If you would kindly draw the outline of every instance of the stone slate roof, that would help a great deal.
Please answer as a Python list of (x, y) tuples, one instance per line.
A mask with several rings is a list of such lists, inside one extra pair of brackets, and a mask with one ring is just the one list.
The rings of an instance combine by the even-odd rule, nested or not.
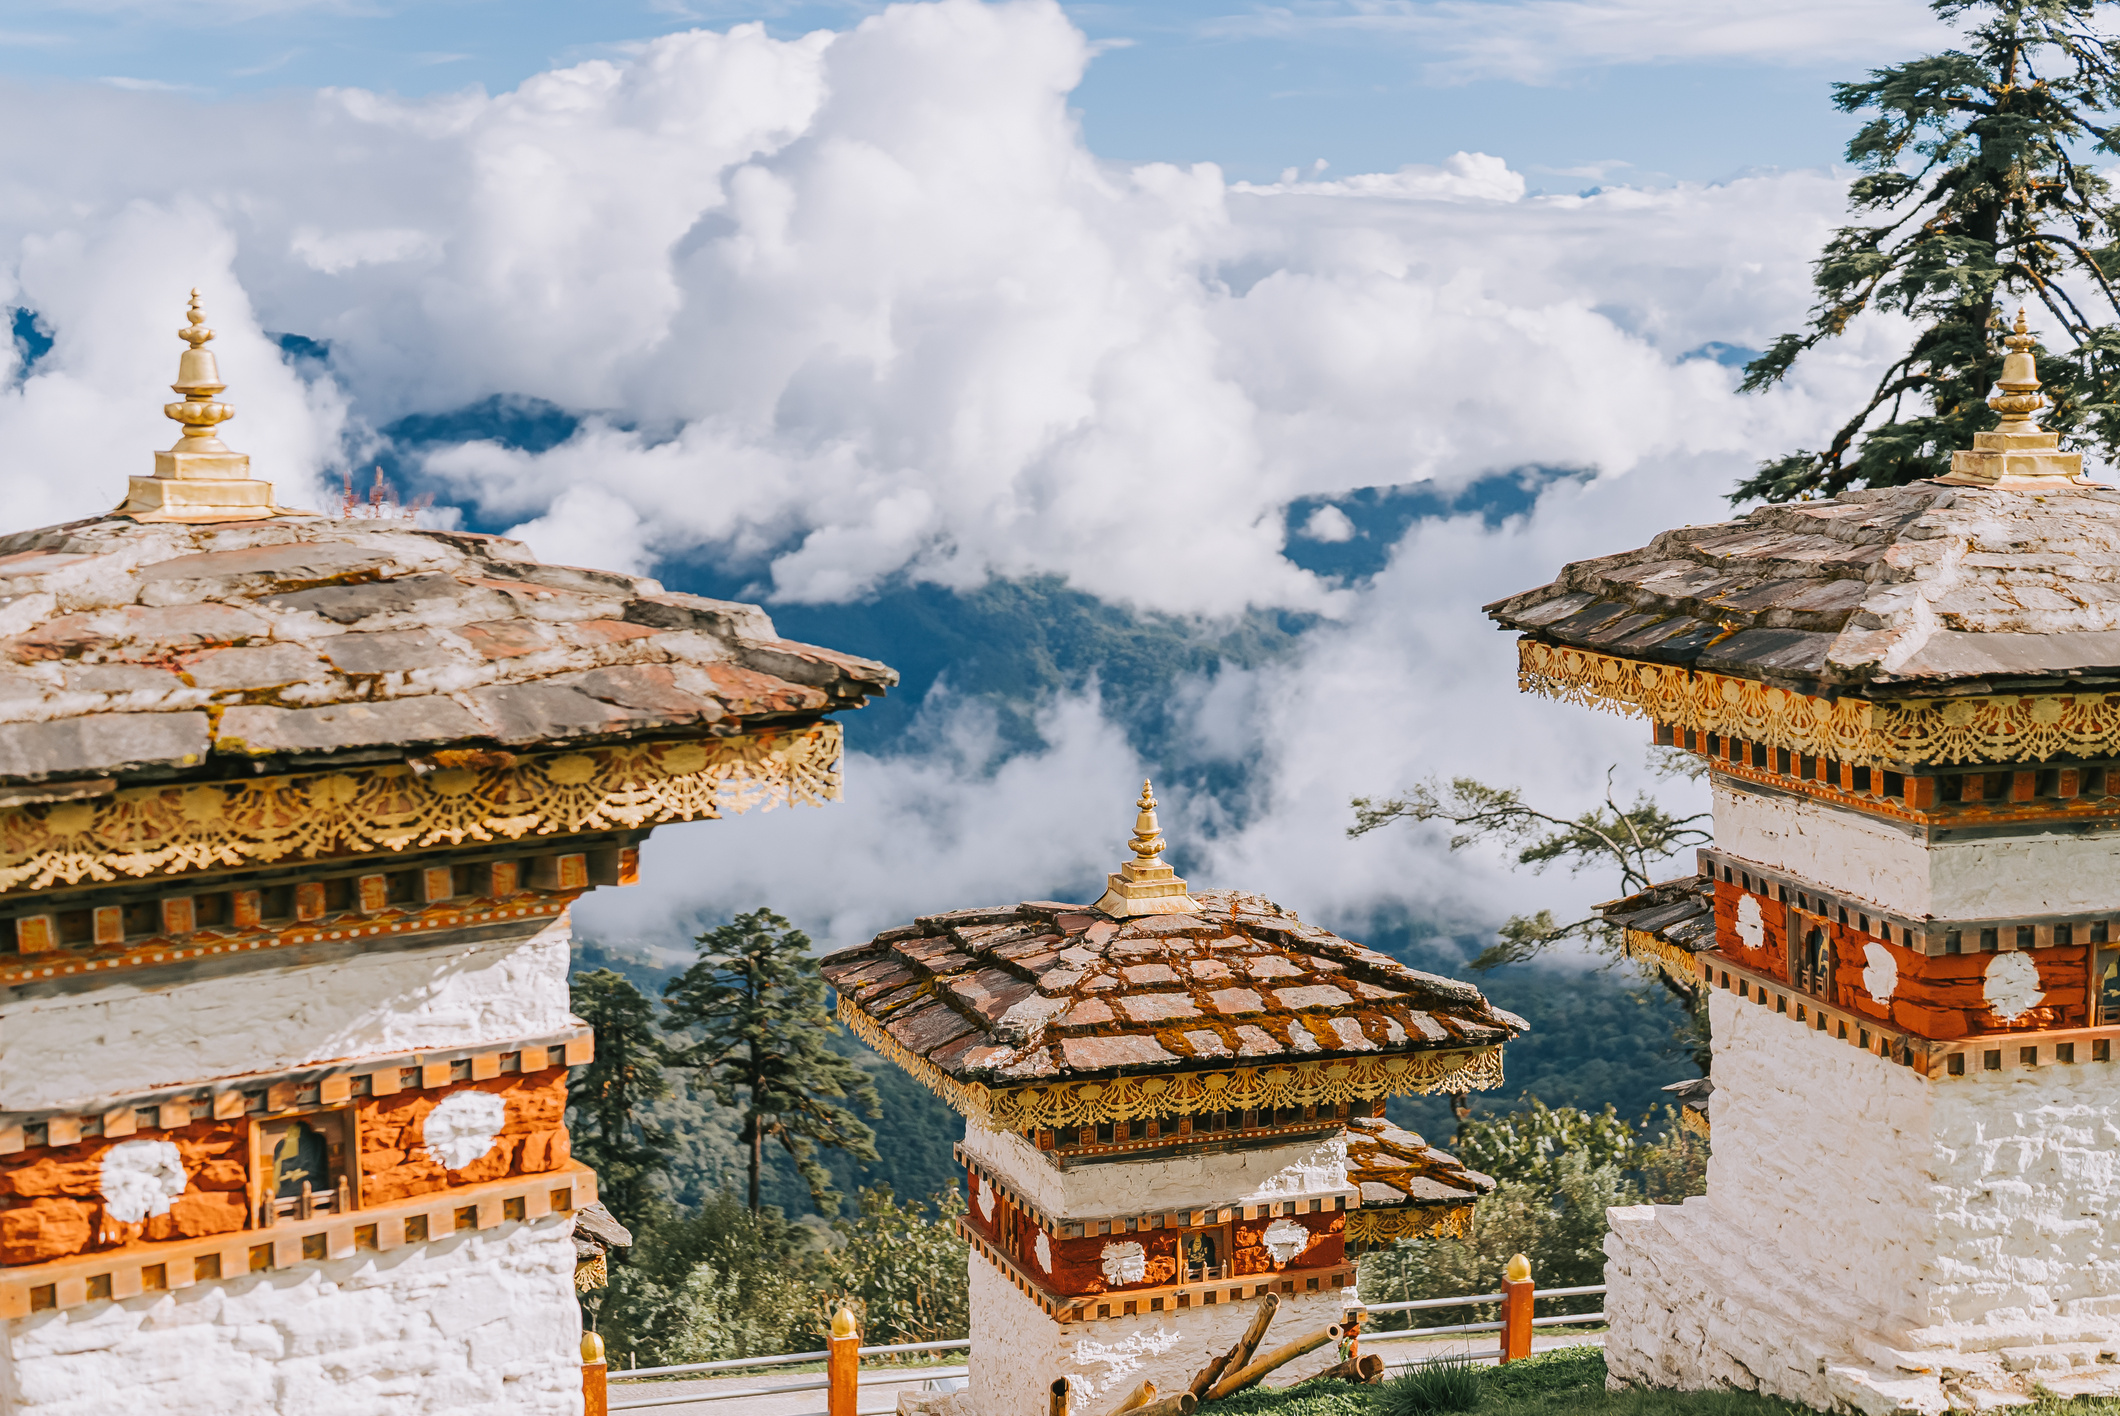
[(0, 537), (0, 783), (241, 770), (399, 757), (434, 750), (605, 743), (666, 730), (720, 735), (854, 707), (896, 682), (894, 670), (870, 661), (780, 639), (759, 607), (667, 592), (653, 579), (539, 563), (520, 542), (377, 521), (290, 516), (244, 523), (142, 525), (121, 517), (85, 521)]
[(1346, 1137), (1349, 1181), (1359, 1187), (1362, 1208), (1456, 1204), (1477, 1200), (1494, 1191), (1496, 1182), (1489, 1176), (1469, 1169), (1448, 1153), (1427, 1144), (1421, 1136), (1380, 1118), (1352, 1118), (1347, 1124)]
[(2120, 488), (2089, 487), (2048, 494), (1923, 482), (1899, 488), (1847, 492), (1830, 500), (1764, 507), (1735, 522), (1665, 531), (1643, 549), (1570, 564), (1553, 583), (1493, 603), (1486, 610), (1500, 624), (1549, 641), (1627, 658), (1725, 673), (1802, 691), (1903, 698), (1927, 693), (1999, 691), (2056, 679), (2106, 683), (2120, 678)]
[(1311, 925), (1260, 896), (1230, 891), (1195, 891), (1198, 912), (1115, 920), (1086, 906), (1043, 901), (934, 915), (826, 957), (821, 967), (844, 1001), (881, 1027), (897, 1043), (959, 1082), (1027, 1086), (1071, 1078), (1201, 1070), (1273, 1060), (1483, 1047), (1501, 1043), (1528, 1027), (1521, 1019), (1493, 1006), (1471, 985), (1406, 968), (1386, 956)]
[(1659, 884), (1633, 895), (1596, 906), (1604, 922), (1619, 928), (1643, 932), (1693, 954), (1712, 948), (1716, 939), (1713, 909), (1713, 880), (1703, 875), (1694, 875)]

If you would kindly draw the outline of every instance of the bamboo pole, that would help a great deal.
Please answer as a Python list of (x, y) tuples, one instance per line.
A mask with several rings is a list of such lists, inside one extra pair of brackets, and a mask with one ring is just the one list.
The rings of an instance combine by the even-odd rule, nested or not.
[(1328, 1343), (1336, 1341), (1343, 1334), (1340, 1325), (1333, 1324), (1283, 1346), (1253, 1361), (1236, 1372), (1223, 1376), (1210, 1390), (1208, 1400), (1220, 1399), (1255, 1384), (1273, 1370)]
[(1190, 1416), (1198, 1406), (1198, 1400), (1189, 1389), (1156, 1400), (1135, 1410), (1130, 1416)]
[(1156, 1399), (1157, 1387), (1152, 1380), (1144, 1380), (1116, 1407), (1112, 1411), (1108, 1416), (1120, 1416), (1146, 1406)]
[(1051, 1382), (1050, 1389), (1051, 1393), (1049, 1411), (1049, 1416), (1070, 1416), (1070, 1403), (1072, 1392), (1071, 1380), (1065, 1375)]
[(1374, 1354), (1369, 1354), (1350, 1358), (1334, 1366), (1304, 1379), (1303, 1382), (1335, 1379), (1368, 1384), (1377, 1381), (1381, 1376), (1385, 1364), (1383, 1358)]
[(1194, 1376), (1188, 1385), (1188, 1391), (1197, 1398), (1204, 1398), (1207, 1391), (1226, 1368), (1236, 1349), (1234, 1348), (1214, 1358)]

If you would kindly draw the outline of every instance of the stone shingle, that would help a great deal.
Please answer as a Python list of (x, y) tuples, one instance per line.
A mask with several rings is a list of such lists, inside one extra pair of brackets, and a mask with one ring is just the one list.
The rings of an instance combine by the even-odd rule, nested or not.
[[(943, 1007), (980, 1037), (979, 1045), (915, 1051), (956, 1078), (988, 1084), (1143, 1068), (1183, 1068), (1204, 1059), (1261, 1059), (1494, 1046), (1523, 1030), (1523, 1021), (1492, 1007), (1471, 985), (1420, 972), (1296, 918), (1260, 896), (1199, 890), (1196, 914), (1115, 921), (1082, 906), (1045, 902), (932, 915), (825, 959), (823, 969), (848, 1006), (883, 1024), (910, 1048), (892, 1008), (901, 994), (912, 1007)], [(912, 981), (900, 993), (879, 999), (864, 986), (884, 964)], [(1273, 988), (1228, 987), (1230, 958), (1277, 982)]]

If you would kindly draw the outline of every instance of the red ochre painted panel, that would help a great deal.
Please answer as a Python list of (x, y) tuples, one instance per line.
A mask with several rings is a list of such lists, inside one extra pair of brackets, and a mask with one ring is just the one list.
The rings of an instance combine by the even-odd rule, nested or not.
[[(0, 1266), (31, 1264), (143, 1242), (201, 1237), (244, 1229), (249, 1224), (249, 1118), (195, 1123), (171, 1130), (142, 1129), (125, 1138), (96, 1138), (68, 1146), (39, 1148), (0, 1158)], [(572, 1159), (564, 1119), (567, 1068), (557, 1067), (526, 1075), (514, 1075), (357, 1101), (362, 1204), (376, 1205), (457, 1185), (562, 1169)], [(142, 1140), (174, 1143), (187, 1181), (167, 1213), (129, 1224), (111, 1217), (103, 1201), (102, 1160), (112, 1147)], [(488, 1154), (453, 1172), (423, 1154), (418, 1123), (443, 1096), (462, 1089), (500, 1093), (506, 1100), (506, 1123)]]
[[(1737, 884), (1717, 881), (1714, 890), (1717, 949), (1746, 968), (1784, 982), (1788, 982), (1787, 910), (1784, 905), (1763, 895), (1746, 891)], [(1741, 927), (1741, 903), (1749, 894), (1759, 907), (1759, 931), (1757, 947), (1747, 942), (1750, 931)]]
[[(1747, 892), (1739, 884), (1716, 882), (1717, 949), (1737, 963), (1789, 986), (1786, 920), (1793, 915), (1799, 928), (1824, 927), (1833, 946), (1832, 1003), (1931, 1040), (1948, 1041), (1980, 1033), (2033, 1031), (2088, 1026), (2089, 947), (2067, 944), (2019, 952), (2037, 968), (2041, 1004), (2009, 1019), (1996, 1014), (1987, 999), (1987, 980), (1998, 953), (1989, 951), (1928, 955), (1888, 942), (1853, 927), (1796, 912), (1758, 893), (1762, 937), (1759, 948), (1748, 947), (1737, 931), (1739, 903)], [(1879, 953), (1891, 963), (1892, 986), (1888, 1000), (1881, 1002), (1872, 994), (1866, 977)]]
[[(1027, 1223), (1019, 1226), (1018, 1265), (1056, 1295), (1074, 1297), (1169, 1285), (1181, 1281), (1180, 1247), (1193, 1230), (1157, 1229), (1048, 1241), (1052, 1262), (1049, 1271), (1035, 1255), (1036, 1231)], [(1229, 1233), (1233, 1241), (1225, 1261), (1233, 1278), (1334, 1267), (1344, 1262), (1344, 1212), (1336, 1211), (1276, 1218), (1265, 1217), (1207, 1229)], [(1294, 1224), (1311, 1233), (1306, 1247), (1277, 1267), (1261, 1236), (1271, 1227), (1281, 1223)], [(1138, 1246), (1141, 1276), (1127, 1283), (1107, 1274), (1107, 1262), (1117, 1274), (1133, 1256), (1129, 1246)]]

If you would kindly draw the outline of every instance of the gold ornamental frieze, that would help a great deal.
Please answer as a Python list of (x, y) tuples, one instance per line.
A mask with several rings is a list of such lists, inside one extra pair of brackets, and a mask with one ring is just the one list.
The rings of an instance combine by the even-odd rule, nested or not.
[(1362, 1207), (1346, 1211), (1344, 1241), (1350, 1251), (1385, 1247), (1401, 1239), (1441, 1238), (1464, 1239), (1470, 1236), (1475, 1204), (1468, 1202), (1439, 1206), (1397, 1205), (1385, 1207)]
[(126, 788), (102, 799), (0, 808), (0, 890), (12, 891), (304, 859), (647, 827), (793, 804), (819, 804), (840, 797), (841, 725), (829, 721), (798, 730), (765, 730), (722, 738), (603, 747), (522, 757), (506, 767), (442, 767), (421, 775), (403, 763), (235, 781)]
[(1388, 1096), (1494, 1089), (1503, 1084), (1500, 1046), (1454, 1051), (1400, 1053), (1337, 1059), (1306, 1059), (1222, 1070), (1061, 1082), (1049, 1085), (999, 1089), (961, 1082), (900, 1044), (881, 1025), (841, 997), (838, 1016), (874, 1050), (907, 1071), (960, 1112), (996, 1130), (1065, 1129), (1101, 1123), (1229, 1110), (1262, 1110), (1298, 1106), (1332, 1106)]
[(1962, 763), (2040, 761), (2058, 755), (2090, 757), (2120, 754), (2120, 693), (2006, 695), (1886, 702), (1849, 698), (1830, 700), (1726, 675), (1634, 661), (1528, 639), (1519, 640), (1521, 690), (1599, 710), (1646, 716), (1673, 727), (1707, 732), (1827, 759), (1858, 764), (1948, 765)]

